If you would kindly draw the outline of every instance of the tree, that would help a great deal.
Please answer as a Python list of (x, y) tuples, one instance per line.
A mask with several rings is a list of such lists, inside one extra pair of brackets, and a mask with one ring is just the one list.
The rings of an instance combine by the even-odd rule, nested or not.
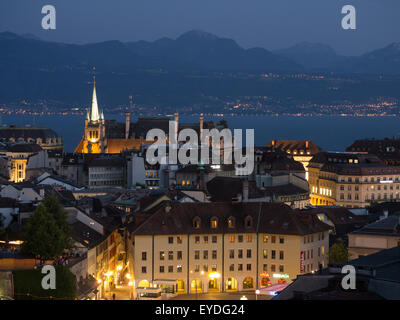
[(65, 248), (67, 248), (68, 242), (66, 241), (66, 237), (63, 231), (58, 226), (55, 219), (51, 213), (49, 213), (45, 205), (41, 203), (36, 209), (33, 214), (29, 219), (24, 229), (23, 234), (24, 243), (21, 248), (22, 252), (32, 254), (39, 257), (42, 260), (47, 260), (52, 259), (58, 255), (62, 254)]
[(66, 211), (55, 196), (48, 196), (43, 199), (42, 203), (45, 207), (46, 208), (48, 213), (52, 215), (58, 228), (61, 230), (64, 235), (66, 243), (67, 243), (66, 248), (70, 248), (72, 246), (71, 237), (70, 239), (71, 230), (67, 220), (67, 215), (68, 215)]
[(344, 242), (341, 238), (338, 238), (334, 244), (330, 247), (329, 254), (329, 263), (344, 263), (348, 261), (349, 259), (349, 254)]

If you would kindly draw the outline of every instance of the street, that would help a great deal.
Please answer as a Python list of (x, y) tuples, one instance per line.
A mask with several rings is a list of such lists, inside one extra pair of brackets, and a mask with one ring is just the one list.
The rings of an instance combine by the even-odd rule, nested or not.
[[(197, 299), (200, 300), (240, 300), (241, 297), (245, 296), (249, 300), (256, 300), (256, 296), (255, 293), (251, 292), (211, 292), (209, 293), (200, 293), (197, 295)], [(172, 300), (196, 300), (196, 294), (181, 294), (171, 299)], [(259, 295), (257, 300), (270, 300), (273, 296), (265, 295)]]

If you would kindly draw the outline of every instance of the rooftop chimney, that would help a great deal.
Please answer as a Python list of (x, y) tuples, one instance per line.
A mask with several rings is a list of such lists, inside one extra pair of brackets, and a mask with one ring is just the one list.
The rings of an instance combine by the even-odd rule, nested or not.
[(174, 115), (174, 136), (176, 143), (178, 140), (178, 136), (179, 120), (179, 116), (177, 112), (175, 112)]
[(246, 202), (248, 200), (249, 194), (249, 183), (247, 179), (244, 179), (243, 181), (242, 188), (243, 198), (242, 196), (243, 202)]
[(384, 218), (387, 218), (388, 216), (388, 209), (385, 209), (383, 212)]
[(203, 117), (203, 113), (200, 114), (199, 127), (200, 135), (199, 140), (200, 138), (200, 145), (201, 143), (203, 128), (204, 119)]
[(125, 132), (125, 139), (128, 139), (129, 138), (130, 124), (130, 112), (126, 112), (126, 117)]

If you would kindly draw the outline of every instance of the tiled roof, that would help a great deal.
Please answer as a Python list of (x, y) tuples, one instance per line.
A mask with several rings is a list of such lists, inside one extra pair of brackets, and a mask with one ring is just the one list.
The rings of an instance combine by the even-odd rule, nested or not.
[(366, 152), (374, 154), (389, 153), (394, 153), (399, 154), (400, 150), (400, 139), (390, 139), (386, 138), (381, 140), (369, 139), (365, 139), (355, 140), (352, 145), (346, 148), (346, 151), (351, 152)]
[[(177, 203), (173, 202), (165, 204), (156, 211), (152, 216), (136, 229), (134, 235), (163, 234), (186, 234), (223, 233), (255, 233), (255, 232), (277, 234), (299, 235), (303, 235), (330, 230), (331, 227), (322, 222), (317, 218), (312, 216), (304, 217), (284, 204), (278, 203), (231, 203), (227, 202), (207, 203)], [(229, 217), (234, 217), (235, 221), (235, 227), (229, 229), (227, 221)], [(217, 228), (210, 228), (210, 222), (213, 217), (218, 219)], [(194, 227), (194, 219), (198, 217), (201, 221), (199, 229)], [(245, 226), (245, 219), (251, 220), (250, 228)]]
[(28, 138), (36, 139), (39, 138), (44, 140), (47, 138), (59, 138), (58, 134), (53, 130), (48, 128), (32, 127), (21, 127), (9, 126), (5, 127), (3, 125), (0, 129), (0, 139), (6, 139), (15, 138), (13, 139), (24, 138), (25, 140)]
[(106, 239), (106, 236), (104, 236), (94, 230), (78, 220), (70, 225), (71, 229), (71, 234), (72, 238), (89, 248), (92, 248), (96, 246), (102, 242)]
[[(243, 185), (245, 178), (233, 177), (228, 177), (218, 176), (215, 177), (207, 183), (207, 190), (211, 196), (211, 201), (215, 202), (220, 201), (232, 201), (232, 199), (237, 198), (240, 193), (241, 196), (243, 189)], [(255, 198), (260, 197), (264, 194), (257, 188), (254, 181), (248, 181), (249, 193), (249, 198)]]
[(376, 235), (387, 236), (400, 237), (400, 216), (396, 215), (393, 215), (373, 223), (369, 224), (362, 228), (358, 230), (352, 232), (352, 234), (369, 235)]
[(278, 149), (286, 152), (290, 152), (292, 154), (295, 150), (299, 156), (302, 150), (306, 155), (307, 151), (309, 151), (311, 155), (313, 155), (324, 150), (320, 148), (320, 147), (310, 140), (272, 140), (268, 145), (267, 143), (267, 147), (273, 147), (276, 149)]
[(304, 213), (317, 215), (322, 213), (326, 215), (335, 225), (344, 224), (363, 224), (367, 221), (362, 217), (354, 214), (346, 208), (342, 207), (320, 207), (301, 211)]
[(14, 144), (7, 147), (7, 149), (9, 152), (20, 153), (32, 153), (41, 151), (43, 149), (37, 144), (31, 144), (25, 143), (23, 144)]

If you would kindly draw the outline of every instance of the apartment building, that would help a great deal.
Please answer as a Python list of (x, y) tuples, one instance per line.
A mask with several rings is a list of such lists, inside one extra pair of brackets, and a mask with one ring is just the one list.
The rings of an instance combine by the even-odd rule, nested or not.
[(253, 290), (278, 283), (289, 282), (299, 274), (314, 271), (327, 264), (329, 236), (330, 227), (315, 217), (303, 215), (281, 203), (186, 203), (168, 202), (156, 210), (153, 215), (131, 233), (130, 250), (134, 263), (133, 274), (135, 293), (138, 289), (160, 287), (167, 293), (191, 293)]
[(322, 152), (313, 157), (308, 167), (309, 171), (309, 180), (311, 205), (338, 205), (353, 208), (359, 208), (368, 206), (373, 202), (400, 201), (400, 166), (390, 166), (381, 161), (377, 156), (365, 154), (345, 153)]

